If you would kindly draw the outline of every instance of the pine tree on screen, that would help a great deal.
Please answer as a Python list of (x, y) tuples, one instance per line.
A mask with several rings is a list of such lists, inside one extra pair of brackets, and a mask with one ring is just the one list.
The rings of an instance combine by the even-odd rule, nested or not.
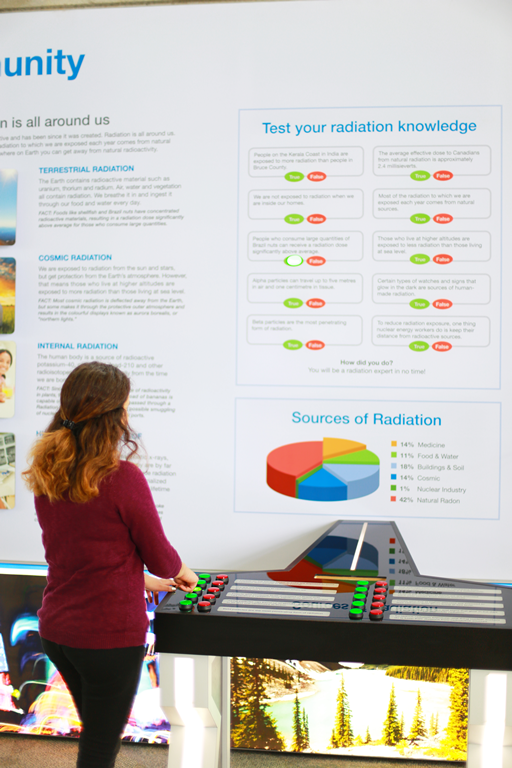
[(400, 729), (399, 740), (403, 740), (405, 737), (405, 720), (403, 712), (401, 713), (400, 724)]
[(450, 714), (446, 731), (446, 738), (442, 741), (443, 746), (449, 750), (450, 759), (465, 759), (465, 755), (467, 747), (468, 705), (469, 685), (469, 669), (452, 669), (450, 675), (449, 681), (452, 687), (450, 698)]
[(293, 715), (293, 731), (292, 752), (300, 752), (304, 749), (303, 726), (299, 699), (298, 696), (297, 690), (294, 702)]
[(435, 714), (435, 716), (433, 712), (430, 719), (429, 730), (429, 736), (433, 738), (438, 734), (438, 713)]
[(390, 698), (388, 706), (387, 713), (383, 726), (382, 738), (385, 745), (392, 746), (396, 744), (400, 739), (401, 726), (398, 717), (394, 685), (392, 685), (390, 693)]
[(303, 718), (302, 722), (303, 726), (303, 735), (304, 745), (303, 749), (310, 749), (310, 737), (309, 724), (309, 720), (303, 707), (302, 713), (303, 711)]
[(231, 660), (231, 746), (234, 746), (233, 739), (233, 733), (240, 723), (240, 714), (243, 701), (242, 694), (242, 675), (241, 664), (242, 660), (236, 657), (232, 657)]
[(352, 746), (354, 738), (351, 723), (351, 711), (345, 687), (344, 676), (342, 673), (340, 686), (337, 697), (337, 707), (334, 726), (331, 737), (330, 746), (333, 748)]
[(425, 737), (427, 733), (422, 707), (420, 689), (418, 689), (417, 696), (417, 700), (410, 732), (409, 736), (409, 740), (413, 741)]
[(232, 745), (239, 748), (249, 748), (281, 751), (285, 748), (285, 743), (277, 728), (275, 720), (268, 712), (266, 689), (265, 674), (268, 670), (262, 659), (240, 659), (239, 674), (240, 690), (239, 708), (238, 712), (239, 718), (238, 724), (231, 729)]

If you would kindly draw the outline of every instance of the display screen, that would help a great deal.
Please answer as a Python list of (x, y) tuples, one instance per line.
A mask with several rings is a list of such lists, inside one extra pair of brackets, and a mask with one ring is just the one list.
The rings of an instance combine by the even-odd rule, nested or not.
[[(9, 575), (0, 573), (0, 732), (12, 732), (26, 734), (78, 737), (80, 730), (80, 721), (72, 698), (60, 675), (43, 652), (38, 631), (37, 610), (41, 607), (43, 590), (46, 584), (45, 576), (19, 574)], [(154, 653), (154, 636), (149, 631), (139, 686), (129, 719), (122, 738), (128, 741), (158, 743), (167, 743), (169, 739), (169, 725), (160, 707), (158, 656)]]

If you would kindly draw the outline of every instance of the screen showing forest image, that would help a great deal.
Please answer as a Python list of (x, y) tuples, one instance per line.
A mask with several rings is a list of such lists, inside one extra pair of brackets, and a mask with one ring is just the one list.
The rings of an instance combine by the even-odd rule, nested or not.
[(231, 664), (231, 744), (233, 748), (273, 750), (287, 752), (430, 760), (466, 760), (468, 704), (468, 669), (459, 669), (332, 663), (286, 660), (233, 658)]

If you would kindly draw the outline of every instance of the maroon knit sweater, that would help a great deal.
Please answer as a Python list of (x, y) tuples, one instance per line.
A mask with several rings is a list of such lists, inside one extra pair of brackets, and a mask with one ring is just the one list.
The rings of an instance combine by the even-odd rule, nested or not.
[(122, 460), (118, 470), (102, 481), (99, 496), (86, 503), (76, 503), (64, 500), (51, 503), (46, 496), (35, 497), (35, 504), (46, 557), (49, 567), (42, 607), (38, 612), (40, 633), (45, 639), (75, 648), (102, 649), (144, 645), (148, 621), (145, 608), (143, 564), (154, 574), (166, 579), (179, 574), (182, 564), (176, 551), (166, 539), (146, 478), (135, 465)]

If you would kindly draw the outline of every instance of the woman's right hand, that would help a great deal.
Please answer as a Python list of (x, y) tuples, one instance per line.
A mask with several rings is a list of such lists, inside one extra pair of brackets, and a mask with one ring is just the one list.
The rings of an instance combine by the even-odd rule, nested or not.
[(182, 564), (182, 567), (178, 575), (174, 577), (174, 581), (177, 587), (181, 590), (185, 592), (191, 592), (196, 586), (198, 581), (198, 577), (196, 573), (189, 568), (184, 564)]

